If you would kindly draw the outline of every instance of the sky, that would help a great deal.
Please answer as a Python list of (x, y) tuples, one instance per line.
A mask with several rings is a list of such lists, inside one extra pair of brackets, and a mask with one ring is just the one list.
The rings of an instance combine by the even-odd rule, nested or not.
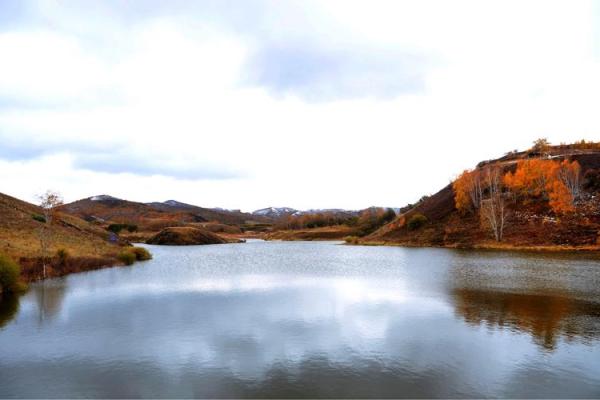
[(145, 202), (173, 199), (202, 206), (250, 210), (271, 206), (359, 209), (374, 205), (400, 207), (441, 189), (463, 170), (516, 149), (527, 149), (536, 138), (545, 137), (553, 143), (600, 139), (600, 1), (336, 1), (180, 0), (116, 1), (0, 0), (0, 192), (31, 201), (48, 188), (62, 192), (66, 202), (101, 194)]

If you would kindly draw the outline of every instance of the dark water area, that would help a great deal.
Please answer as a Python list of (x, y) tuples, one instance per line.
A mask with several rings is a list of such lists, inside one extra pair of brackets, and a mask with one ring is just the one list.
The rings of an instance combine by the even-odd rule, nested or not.
[(328, 242), (253, 242), (238, 244), (183, 247), (149, 246), (155, 259), (129, 266), (82, 273), (34, 284), (24, 296), (0, 301), (0, 397), (119, 397), (208, 397), (235, 398), (294, 397), (359, 398), (372, 397), (600, 397), (600, 261), (581, 256), (380, 247), (344, 246)]

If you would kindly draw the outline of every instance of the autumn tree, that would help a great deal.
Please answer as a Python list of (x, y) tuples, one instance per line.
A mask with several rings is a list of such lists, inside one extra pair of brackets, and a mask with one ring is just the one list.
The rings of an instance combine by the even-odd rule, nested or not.
[(466, 170), (453, 182), (453, 187), (455, 195), (455, 203), (456, 207), (460, 212), (464, 213), (471, 210), (479, 210), (482, 226), (486, 227), (491, 230), (496, 240), (501, 241), (504, 233), (504, 229), (509, 215), (507, 206), (508, 188), (504, 185), (503, 168), (497, 165), (489, 165), (486, 167), (473, 170), (472, 171)]
[(505, 174), (504, 179), (504, 183), (510, 190), (524, 198), (543, 197), (547, 197), (547, 192), (549, 183), (552, 179), (553, 172), (553, 162), (549, 160), (535, 159), (529, 159), (527, 160), (519, 160), (515, 171)]
[(46, 278), (46, 262), (49, 248), (53, 239), (51, 227), (54, 219), (57, 207), (63, 204), (62, 196), (57, 192), (48, 190), (43, 194), (38, 196), (39, 201), (39, 205), (43, 212), (45, 221), (38, 231), (40, 243), (43, 267), (43, 277)]
[(455, 195), (455, 204), (457, 209), (463, 213), (472, 209), (479, 209), (481, 202), (483, 193), (483, 189), (481, 179), (481, 172), (477, 169), (472, 171), (466, 170), (453, 182), (453, 188)]
[(537, 152), (542, 155), (546, 155), (548, 151), (550, 148), (550, 142), (546, 139), (548, 138), (539, 138), (533, 142), (533, 145), (532, 150)]
[(564, 214), (575, 210), (573, 198), (568, 188), (559, 180), (554, 180), (552, 183), (551, 189), (549, 192), (549, 205), (554, 212), (558, 214)]
[(552, 160), (536, 159), (518, 161), (516, 170), (503, 176), (505, 185), (524, 200), (539, 198), (547, 200), (552, 210), (558, 214), (574, 211), (574, 202), (580, 194), (581, 186), (581, 167), (577, 161), (571, 162), (567, 160), (560, 162)]

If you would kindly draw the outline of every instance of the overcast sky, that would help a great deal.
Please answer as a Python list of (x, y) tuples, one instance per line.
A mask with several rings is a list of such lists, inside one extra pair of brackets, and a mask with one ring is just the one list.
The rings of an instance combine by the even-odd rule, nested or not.
[(136, 1), (52, 1), (0, 0), (0, 191), (30, 201), (48, 187), (62, 192), (67, 202), (102, 193), (137, 201), (178, 200), (204, 206), (251, 210), (268, 206), (304, 208), (402, 206), (445, 186), (456, 174), (484, 159), (500, 156), (510, 150), (528, 148), (537, 137), (546, 137), (553, 143), (600, 139), (600, 1), (361, 1)]

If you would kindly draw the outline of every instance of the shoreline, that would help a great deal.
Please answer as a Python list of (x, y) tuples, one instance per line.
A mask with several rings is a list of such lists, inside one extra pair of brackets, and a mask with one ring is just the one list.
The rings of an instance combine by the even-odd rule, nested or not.
[[(461, 245), (432, 245), (377, 241), (359, 241), (355, 243), (346, 242), (341, 239), (333, 239), (316, 237), (314, 238), (274, 239), (254, 237), (265, 241), (298, 242), (309, 242), (318, 241), (322, 242), (341, 241), (340, 245), (353, 246), (381, 246), (415, 248), (434, 248), (470, 251), (509, 252), (544, 254), (577, 254), (589, 256), (597, 256), (600, 260), (600, 246), (570, 246), (550, 245), (528, 246), (505, 244), (486, 243), (467, 246)], [(111, 260), (107, 258), (80, 257), (78, 261), (83, 259), (88, 262), (76, 263), (60, 268), (53, 268), (49, 266), (48, 277), (42, 278), (39, 274), (39, 266), (35, 266), (29, 263), (21, 264), (22, 269), (21, 276), (24, 282), (31, 283), (78, 273), (102, 269), (125, 266), (121, 261)]]
[(476, 244), (467, 246), (463, 245), (438, 245), (416, 244), (379, 241), (368, 241), (362, 242), (360, 241), (356, 243), (345, 243), (346, 245), (381, 246), (388, 246), (414, 248), (439, 248), (460, 250), (495, 251), (509, 251), (520, 252), (543, 253), (554, 253), (559, 254), (563, 253), (596, 254), (600, 255), (600, 245), (594, 246), (572, 246), (550, 245), (543, 245), (529, 246), (506, 244), (496, 244), (490, 243)]

